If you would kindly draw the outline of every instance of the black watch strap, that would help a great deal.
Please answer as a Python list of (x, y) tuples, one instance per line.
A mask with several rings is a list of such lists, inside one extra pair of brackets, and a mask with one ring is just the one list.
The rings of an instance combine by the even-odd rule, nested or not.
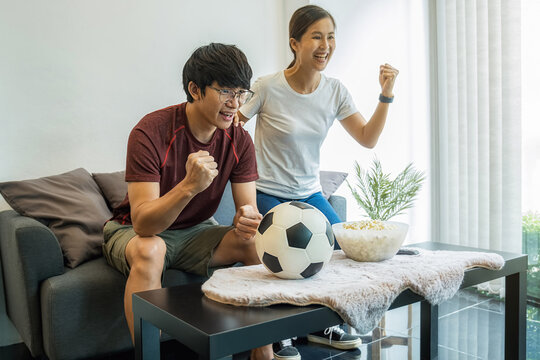
[(394, 97), (387, 97), (381, 94), (380, 93), (379, 100), (380, 102), (385, 103), (392, 103), (394, 99)]

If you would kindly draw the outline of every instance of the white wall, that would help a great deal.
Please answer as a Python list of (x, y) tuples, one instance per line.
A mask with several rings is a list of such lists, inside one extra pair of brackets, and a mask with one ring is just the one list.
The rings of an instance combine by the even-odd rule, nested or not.
[[(254, 78), (286, 66), (286, 10), (284, 1), (262, 0), (147, 1), (87, 1), (55, 0), (51, 1), (3, 1), (0, 16), (0, 181), (42, 177), (82, 167), (93, 173), (124, 169), (127, 138), (132, 127), (148, 112), (185, 100), (181, 79), (181, 69), (195, 47), (214, 42), (235, 44), (246, 53), (254, 72)], [(1, 199), (0, 209), (8, 207)]]
[[(427, 0), (388, 0), (383, 2), (366, 0), (318, 0), (312, 2), (330, 11), (336, 22), (336, 49), (325, 75), (339, 78), (348, 88), (359, 110), (366, 119), (370, 118), (377, 105), (380, 92), (378, 77), (379, 65), (387, 62), (400, 70), (394, 89), (395, 101), (391, 106), (385, 128), (375, 149), (369, 150), (357, 144), (337, 122), (332, 126), (321, 151), (321, 169), (349, 172), (348, 181), (355, 183), (353, 165), (356, 160), (361, 166), (370, 167), (373, 157), (378, 156), (385, 172), (391, 172), (394, 176), (412, 161), (416, 168), (425, 172), (427, 176), (424, 186), (413, 208), (394, 220), (400, 220), (410, 224), (407, 242), (430, 241), (430, 216), (429, 155), (430, 143), (429, 110), (428, 13)], [(359, 209), (347, 186), (340, 187), (337, 193), (348, 197), (348, 219), (353, 220), (363, 218), (364, 212)]]
[[(124, 168), (127, 137), (132, 127), (148, 112), (185, 100), (181, 82), (181, 68), (195, 47), (214, 41), (237, 44), (246, 54), (254, 71), (254, 78), (284, 68), (292, 59), (288, 46), (288, 22), (294, 10), (310, 2), (321, 5), (332, 13), (337, 23), (337, 50), (325, 74), (341, 79), (349, 89), (361, 113), (368, 119), (376, 106), (379, 92), (378, 65), (388, 61), (400, 70), (395, 90), (396, 100), (391, 106), (388, 122), (379, 143), (374, 150), (367, 150), (355, 143), (338, 123), (333, 126), (323, 147), (321, 169), (344, 171), (352, 173), (354, 159), (367, 166), (376, 153), (387, 171), (400, 171), (409, 161), (414, 161), (417, 168), (428, 171), (429, 138), (427, 124), (427, 0), (373, 2), (366, 0), (315, 1), (299, 0), (231, 0), (227, 2), (214, 0), (190, 1), (163, 0), (154, 2), (121, 0), (88, 2), (65, 0), (46, 1), (5, 2), (0, 13), (0, 181), (40, 177), (84, 167), (91, 172), (115, 171)], [(426, 240), (429, 233), (429, 189), (426, 185), (417, 204), (404, 221), (411, 223), (412, 241)], [(349, 219), (358, 219), (362, 214), (345, 185), (337, 193), (348, 197)], [(8, 207), (0, 198), (0, 209)], [(246, 126), (252, 132), (253, 122)]]

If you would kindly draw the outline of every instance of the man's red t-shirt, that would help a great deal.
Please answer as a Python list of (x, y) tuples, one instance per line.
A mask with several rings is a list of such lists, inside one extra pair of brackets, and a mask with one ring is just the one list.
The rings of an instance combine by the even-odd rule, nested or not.
[[(207, 150), (217, 163), (219, 173), (208, 188), (194, 197), (187, 205), (169, 229), (179, 229), (191, 227), (211, 217), (216, 211), (228, 180), (233, 183), (250, 182), (258, 179), (254, 146), (250, 136), (242, 127), (230, 127), (224, 130), (217, 129), (208, 145), (201, 143), (190, 132), (186, 114), (186, 102), (147, 114), (132, 130), (128, 142), (125, 181), (130, 182), (160, 182), (160, 197), (167, 193), (185, 177), (186, 173), (185, 165), (189, 154), (202, 150)], [(112, 219), (122, 224), (131, 224), (129, 200), (128, 196), (114, 211)]]

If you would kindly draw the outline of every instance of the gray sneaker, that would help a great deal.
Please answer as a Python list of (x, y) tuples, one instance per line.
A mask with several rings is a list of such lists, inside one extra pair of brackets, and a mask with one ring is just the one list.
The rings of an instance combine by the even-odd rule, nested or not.
[(330, 346), (337, 349), (345, 350), (357, 348), (363, 343), (359, 335), (348, 334), (339, 326), (335, 326), (326, 329), (322, 331), (310, 334), (307, 335), (308, 341), (312, 342)]
[(276, 360), (301, 360), (300, 352), (295, 348), (292, 343), (292, 339), (285, 339), (273, 344), (274, 358)]

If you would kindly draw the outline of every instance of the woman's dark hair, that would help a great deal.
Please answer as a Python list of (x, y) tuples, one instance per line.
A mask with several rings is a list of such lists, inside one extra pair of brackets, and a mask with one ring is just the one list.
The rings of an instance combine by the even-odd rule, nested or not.
[(193, 102), (193, 98), (189, 92), (188, 87), (189, 82), (192, 81), (200, 88), (203, 95), (205, 94), (205, 88), (210, 85), (215, 81), (221, 86), (225, 87), (236, 88), (249, 89), (252, 75), (252, 70), (244, 53), (234, 45), (228, 45), (217, 43), (212, 43), (195, 50), (184, 66), (182, 75), (183, 79), (183, 87), (189, 102)]
[[(290, 20), (289, 25), (289, 38), (294, 38), (295, 40), (300, 41), (302, 37), (307, 30), (309, 26), (321, 19), (326, 18), (330, 18), (335, 28), (336, 26), (335, 20), (329, 12), (318, 6), (314, 5), (307, 5), (296, 10), (293, 14)], [(296, 54), (289, 42), (292, 53), (293, 51), (294, 58), (288, 68), (291, 68), (294, 64), (296, 60)]]

